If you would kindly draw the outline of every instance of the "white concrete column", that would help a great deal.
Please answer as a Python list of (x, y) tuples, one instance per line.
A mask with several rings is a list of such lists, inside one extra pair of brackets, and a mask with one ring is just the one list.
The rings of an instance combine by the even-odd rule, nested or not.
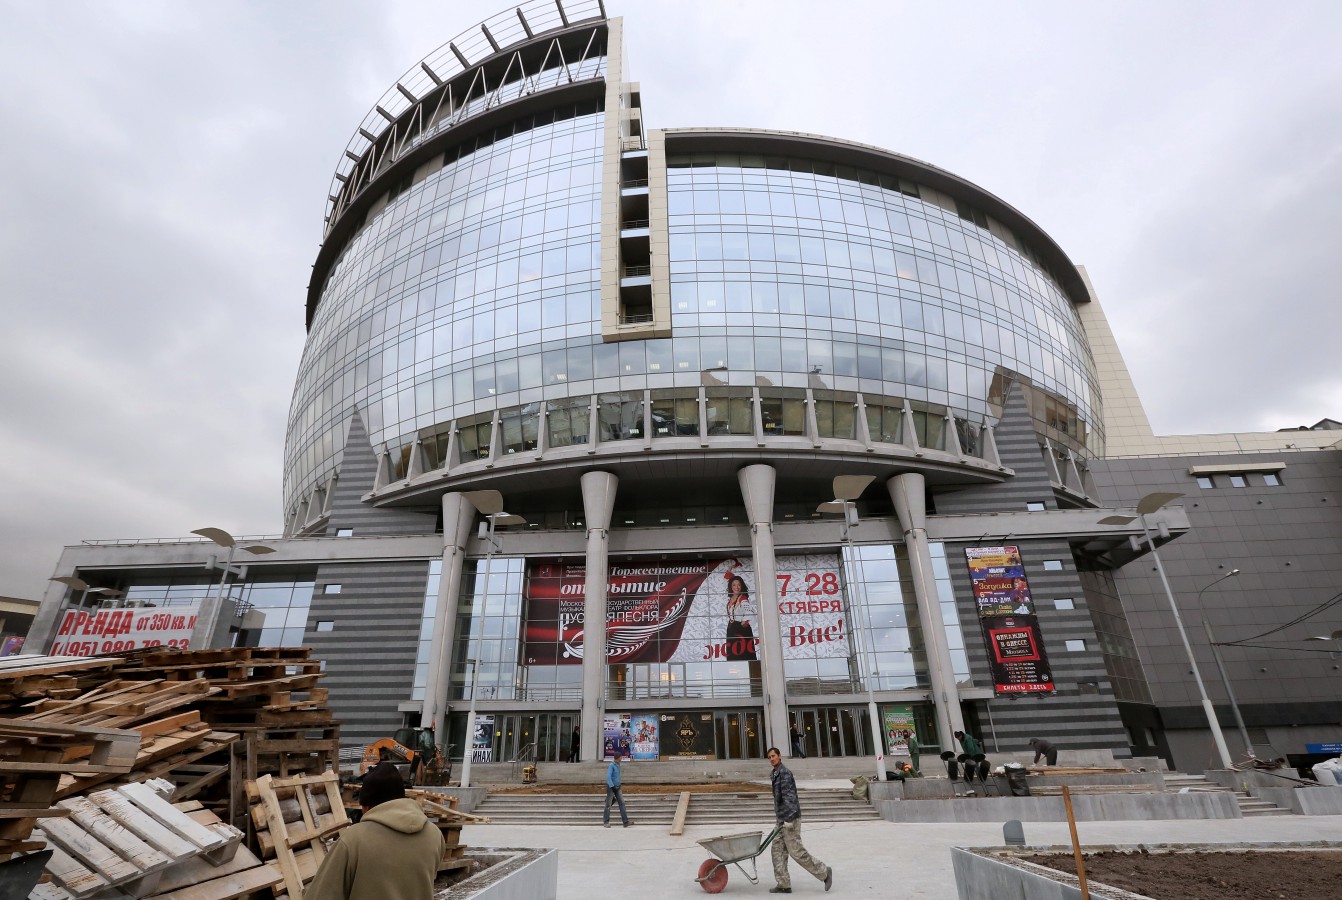
[(786, 756), (791, 756), (791, 743), (788, 739), (788, 724), (775, 553), (772, 529), (772, 518), (776, 472), (770, 465), (756, 464), (739, 470), (738, 479), (751, 528), (752, 556), (756, 580), (755, 591), (759, 605), (761, 630), (759, 650), (763, 675), (763, 694), (766, 746), (775, 746)]
[(957, 685), (951, 662), (950, 651), (942, 616), (926, 529), (925, 479), (921, 474), (907, 473), (890, 478), (886, 485), (899, 519), (908, 553), (914, 590), (923, 632), (931, 685), (931, 696), (937, 711), (938, 734), (943, 750), (956, 748), (952, 733), (964, 728)]
[(446, 723), (453, 646), (467, 542), (477, 511), (461, 492), (448, 492), (442, 498), (444, 544), (439, 584), (435, 604), (426, 683), (421, 716), (421, 725), (433, 725), (437, 742), (445, 744), (447, 740)]
[(607, 617), (609, 529), (619, 479), (612, 473), (595, 471), (586, 473), (580, 479), (587, 531), (584, 604), (582, 702), (580, 756), (583, 761), (599, 761), (601, 757), (603, 716), (607, 667), (606, 654), (606, 621)]

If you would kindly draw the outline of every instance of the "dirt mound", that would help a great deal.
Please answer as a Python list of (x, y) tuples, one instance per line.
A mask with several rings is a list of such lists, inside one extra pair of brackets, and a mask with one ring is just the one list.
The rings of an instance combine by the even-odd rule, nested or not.
[[(1162, 900), (1224, 900), (1231, 897), (1270, 898), (1298, 898), (1337, 896), (1338, 886), (1342, 884), (1342, 851), (1300, 851), (1182, 852), (1161, 853), (1105, 851), (1084, 856), (1088, 880)], [(1071, 855), (1024, 855), (1021, 859), (1075, 875), (1077, 870)]]

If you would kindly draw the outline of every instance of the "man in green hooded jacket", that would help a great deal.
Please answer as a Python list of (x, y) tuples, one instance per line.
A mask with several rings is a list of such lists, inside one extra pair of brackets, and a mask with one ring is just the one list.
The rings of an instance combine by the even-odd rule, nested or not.
[(445, 842), (438, 828), (428, 821), (418, 801), (406, 797), (403, 779), (395, 766), (385, 762), (368, 771), (358, 794), (363, 813), (360, 821), (342, 831), (334, 847), (329, 850), (304, 894), (305, 900), (431, 900), (438, 867), (445, 850)]

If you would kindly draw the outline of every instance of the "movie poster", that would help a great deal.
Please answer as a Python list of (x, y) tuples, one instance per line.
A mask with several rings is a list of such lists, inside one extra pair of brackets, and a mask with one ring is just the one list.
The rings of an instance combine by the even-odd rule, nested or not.
[(472, 762), (479, 763), (488, 763), (493, 761), (493, 747), (495, 732), (495, 724), (493, 715), (477, 715), (475, 721), (475, 731), (472, 741)]
[[(758, 586), (751, 559), (732, 557), (713, 560), (662, 560), (646, 564), (613, 564), (609, 570), (605, 653), (610, 664), (692, 662), (709, 660), (758, 661), (759, 621)], [(851, 653), (841, 588), (839, 558), (833, 554), (810, 554), (777, 557), (778, 610), (785, 658), (846, 657)], [(583, 657), (585, 566), (554, 560), (532, 560), (524, 593), (525, 620), (522, 658), (527, 665), (579, 665)]]
[(0, 649), (0, 657), (5, 657), (20, 654), (26, 637), (11, 635), (4, 638), (3, 646)]
[(909, 737), (917, 735), (912, 705), (883, 706), (882, 714), (886, 743), (890, 756), (910, 756), (908, 745)]
[(603, 759), (608, 761), (613, 760), (617, 753), (622, 756), (627, 758), (631, 755), (632, 733), (631, 715), (627, 713), (606, 713), (603, 718)]
[(659, 716), (660, 734), (659, 741), (661, 759), (711, 760), (716, 758), (714, 732), (714, 717), (712, 711), (679, 711), (672, 713), (664, 713)]
[(988, 660), (996, 694), (1044, 693), (1056, 690), (1043, 646), (1035, 608), (1018, 546), (966, 548), (966, 554), (973, 592), (988, 653)]
[(631, 746), (631, 759), (636, 761), (645, 760), (658, 760), (660, 755), (659, 736), (659, 716), (645, 715), (632, 715), (631, 720), (632, 741)]

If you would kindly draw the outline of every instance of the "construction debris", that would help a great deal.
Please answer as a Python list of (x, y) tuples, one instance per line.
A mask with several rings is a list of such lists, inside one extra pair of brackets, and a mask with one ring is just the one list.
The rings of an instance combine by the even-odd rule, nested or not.
[[(339, 724), (327, 706), (320, 665), (306, 648), (238, 648), (206, 651), (145, 650), (109, 658), (18, 656), (0, 662), (0, 861), (22, 853), (45, 861), (45, 876), (27, 896), (41, 900), (129, 897), (163, 900), (211, 900), (270, 895), (298, 900), (336, 833), (349, 824), (334, 767), (338, 759)], [(459, 834), (464, 815), (453, 810), (455, 799), (434, 795), (432, 816), (450, 842), (444, 868), (463, 864)]]

